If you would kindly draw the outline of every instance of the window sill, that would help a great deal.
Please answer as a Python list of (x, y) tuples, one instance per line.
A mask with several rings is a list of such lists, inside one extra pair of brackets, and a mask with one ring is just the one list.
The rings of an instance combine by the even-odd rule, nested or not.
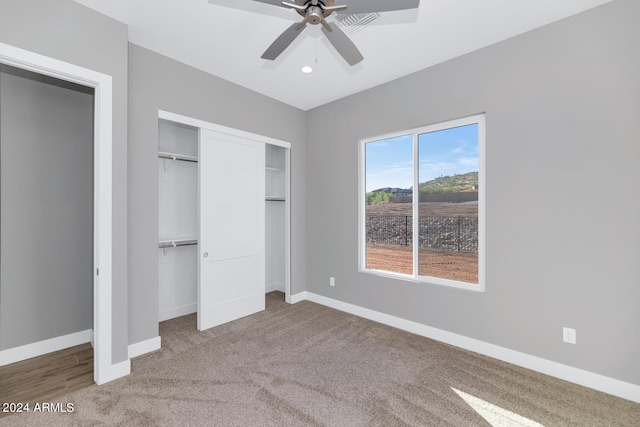
[(420, 284), (422, 283), (432, 285), (442, 286), (450, 288), (466, 290), (476, 292), (485, 293), (485, 287), (481, 284), (475, 284), (440, 278), (435, 277), (421, 276), (416, 277), (412, 275), (397, 273), (381, 270), (366, 269), (361, 268), (358, 272), (387, 278)]

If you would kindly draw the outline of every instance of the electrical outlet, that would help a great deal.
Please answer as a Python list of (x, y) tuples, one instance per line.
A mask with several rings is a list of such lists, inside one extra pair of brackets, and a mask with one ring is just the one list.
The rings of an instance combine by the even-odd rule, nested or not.
[(576, 330), (572, 328), (564, 327), (563, 328), (563, 341), (567, 343), (574, 344), (576, 344)]
[(335, 279), (334, 277), (330, 277), (329, 284), (330, 286), (334, 287), (335, 285)]

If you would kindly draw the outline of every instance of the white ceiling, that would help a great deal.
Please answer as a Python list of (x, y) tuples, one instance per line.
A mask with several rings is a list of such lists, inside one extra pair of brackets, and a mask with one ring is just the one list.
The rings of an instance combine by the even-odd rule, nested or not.
[[(275, 61), (262, 60), (260, 56), (276, 37), (295, 21), (300, 21), (301, 17), (293, 11), (250, 0), (127, 0), (74, 0), (79, 3), (127, 24), (131, 42), (301, 109), (306, 110), (392, 80), (608, 2), (613, 0), (421, 0), (419, 9), (384, 13), (375, 21), (350, 36), (365, 57), (364, 61), (350, 68), (322, 35), (319, 26), (308, 26), (297, 40)], [(300, 70), (303, 65), (312, 65), (314, 72), (304, 75)], [(348, 0), (337, 0), (337, 4), (348, 4)]]

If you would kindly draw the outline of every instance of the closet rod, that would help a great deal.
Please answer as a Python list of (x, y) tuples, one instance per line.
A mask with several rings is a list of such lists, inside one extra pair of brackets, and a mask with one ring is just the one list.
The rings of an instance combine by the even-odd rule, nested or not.
[(182, 155), (171, 153), (159, 152), (158, 155), (159, 158), (167, 159), (172, 160), (178, 160), (197, 163), (198, 162), (197, 158), (189, 156)]
[(181, 246), (185, 246), (196, 245), (198, 244), (197, 240), (189, 240), (185, 241), (178, 241), (164, 242), (160, 242), (158, 245), (159, 248), (169, 248)]

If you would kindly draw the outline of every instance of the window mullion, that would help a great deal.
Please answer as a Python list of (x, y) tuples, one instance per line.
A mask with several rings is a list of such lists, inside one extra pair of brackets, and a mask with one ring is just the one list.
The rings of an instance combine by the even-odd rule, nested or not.
[(417, 132), (413, 132), (413, 177), (412, 220), (412, 244), (413, 266), (413, 276), (418, 278), (419, 270), (419, 209), (419, 201), (420, 197), (419, 192), (419, 163), (418, 140), (418, 136)]

